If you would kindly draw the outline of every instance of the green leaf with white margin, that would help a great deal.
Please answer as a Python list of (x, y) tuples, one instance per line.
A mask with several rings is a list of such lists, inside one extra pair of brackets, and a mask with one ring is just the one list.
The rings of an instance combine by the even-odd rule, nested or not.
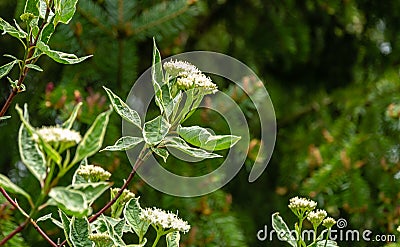
[(107, 189), (111, 187), (111, 183), (105, 182), (94, 182), (96, 183), (90, 182), (92, 183), (80, 183), (68, 186), (68, 188), (82, 192), (84, 194), (89, 206), (93, 204), (95, 200), (103, 194)]
[[(33, 140), (33, 136), (27, 129), (22, 122), (20, 129), (19, 128), (18, 143), (21, 160), (31, 173), (37, 178), (39, 182), (43, 185), (47, 173), (46, 171), (47, 169), (45, 156), (39, 147), (37, 143)], [(27, 119), (27, 111), (25, 111), (25, 115)]]
[(5, 120), (11, 118), (11, 116), (2, 116), (1, 118), (0, 116), (0, 121)]
[(36, 223), (41, 221), (45, 221), (52, 218), (52, 213), (48, 213), (50, 214), (47, 214), (38, 218), (36, 221)]
[[(100, 218), (104, 223), (107, 229), (107, 232), (113, 242), (115, 246), (121, 247), (125, 247), (126, 245), (122, 239), (122, 237), (117, 230), (117, 229), (121, 229), (116, 227), (118, 226), (113, 226), (112, 223), (106, 216), (102, 215), (101, 214)], [(121, 220), (123, 220), (122, 218)]]
[(164, 162), (166, 162), (169, 155), (169, 153), (166, 149), (154, 147), (151, 147), (151, 150), (156, 154), (162, 158)]
[(49, 196), (51, 199), (49, 199), (51, 205), (54, 203), (50, 201), (53, 200), (58, 207), (64, 212), (69, 215), (80, 217), (86, 216), (89, 213), (90, 209), (88, 205), (88, 201), (86, 199), (85, 195), (80, 191), (67, 188), (63, 187), (55, 187), (50, 190)]
[(18, 26), (16, 28), (6, 21), (0, 17), (0, 30), (4, 30), (3, 34), (8, 33), (8, 34), (21, 40), (21, 39), (25, 39), (27, 37), (27, 33), (24, 31)]
[(112, 108), (107, 111), (102, 113), (97, 116), (94, 122), (89, 129), (85, 134), (82, 140), (78, 145), (73, 161), (71, 162), (71, 166), (75, 164), (83, 159), (91, 156), (97, 152), (101, 148), (106, 130), (109, 121), (109, 117), (112, 111)]
[(74, 108), (69, 118), (62, 124), (62, 128), (69, 129), (71, 129), (75, 121), (79, 111), (83, 103), (81, 102), (79, 102)]
[(78, 58), (75, 54), (70, 54), (58, 51), (51, 50), (50, 47), (40, 40), (37, 44), (37, 48), (48, 56), (55, 61), (59, 63), (66, 64), (74, 64), (79, 63), (91, 57), (93, 56), (91, 55)]
[(115, 94), (109, 89), (103, 86), (103, 87), (107, 94), (111, 102), (114, 109), (122, 118), (131, 123), (135, 125), (141, 129), (141, 120), (139, 115), (136, 111), (132, 109)]
[(6, 176), (2, 174), (0, 174), (0, 187), (9, 192), (15, 194), (19, 194), (23, 196), (28, 200), (31, 205), (33, 205), (32, 199), (31, 199), (30, 195), (21, 188), (15, 184)]
[(148, 230), (149, 224), (148, 222), (141, 220), (139, 216), (140, 216), (142, 209), (139, 203), (139, 198), (133, 198), (125, 205), (124, 212), (123, 211), (125, 220), (126, 219), (127, 223), (133, 230), (139, 238), (140, 239), (142, 239)]
[(54, 21), (54, 25), (61, 22), (61, 23), (68, 24), (72, 18), (75, 13), (78, 0), (54, 0), (55, 17)]
[(161, 88), (163, 81), (163, 73), (160, 53), (156, 45), (155, 39), (153, 37), (153, 56), (151, 72), (152, 78), (152, 82), (155, 94), (155, 101), (161, 112), (161, 115), (164, 111), (164, 108), (162, 92)]
[(177, 133), (187, 142), (193, 145), (209, 151), (215, 151), (220, 150), (227, 149), (231, 147), (237, 143), (241, 138), (237, 136), (231, 135), (214, 135), (206, 129), (199, 126), (195, 126), (187, 127), (178, 126)]
[(15, 61), (12, 61), (0, 67), (0, 79), (7, 75), (11, 70), (14, 66), (14, 65), (18, 63), (18, 60), (13, 60)]
[(292, 235), (290, 230), (285, 222), (278, 212), (272, 215), (272, 226), (273, 228), (276, 232), (279, 237), (279, 240), (284, 241), (285, 241), (294, 247), (297, 247), (296, 238)]
[(34, 64), (26, 64), (25, 66), (28, 68), (41, 72), (44, 70), (39, 66)]
[(157, 117), (145, 123), (143, 129), (143, 135), (145, 142), (151, 146), (157, 145), (157, 144), (161, 142), (168, 133), (169, 129), (171, 126), (170, 125), (164, 117), (160, 115), (160, 116)]
[(176, 116), (177, 116), (181, 101), (182, 101), (183, 95), (180, 91), (179, 91), (177, 95), (167, 104), (166, 105), (165, 110), (167, 118), (172, 122), (173, 119), (174, 121)]
[(117, 140), (113, 146), (108, 146), (100, 151), (100, 152), (105, 151), (125, 151), (133, 148), (144, 140), (142, 139), (144, 138), (138, 137), (124, 136)]
[(145, 237), (142, 241), (142, 243), (138, 244), (131, 244), (125, 246), (127, 247), (144, 247), (146, 245), (147, 241), (147, 240)]
[(62, 228), (64, 232), (65, 237), (69, 245), (69, 246), (73, 246), (72, 245), (69, 235), (70, 235), (70, 221), (71, 221), (65, 213), (60, 209), (58, 210), (62, 225)]
[(190, 146), (182, 139), (178, 137), (167, 137), (165, 141), (165, 146), (170, 148), (174, 148), (179, 150), (193, 157), (200, 158), (219, 158), (223, 156), (216, 154), (208, 152), (202, 149), (196, 148)]
[(179, 247), (180, 235), (181, 234), (177, 231), (173, 231), (175, 232), (168, 233), (166, 236), (166, 239), (167, 247)]
[(24, 11), (24, 13), (30, 13), (34, 15), (35, 16), (39, 16), (39, 0), (27, 0), (25, 4)]
[(17, 104), (15, 108), (20, 117), (21, 120), (29, 134), (33, 135), (34, 134), (38, 136), (39, 140), (39, 146), (44, 150), (48, 157), (52, 159), (55, 163), (60, 165), (62, 160), (62, 159), (59, 153), (51, 147), (51, 145), (44, 141), (41, 136), (37, 134), (34, 128), (30, 125), (28, 115), (28, 111), (27, 104), (24, 104), (24, 114), (22, 110)]
[(74, 247), (89, 247), (93, 245), (93, 243), (89, 238), (90, 226), (88, 221), (87, 218), (79, 218), (73, 217), (70, 222), (70, 230), (69, 234), (71, 242)]

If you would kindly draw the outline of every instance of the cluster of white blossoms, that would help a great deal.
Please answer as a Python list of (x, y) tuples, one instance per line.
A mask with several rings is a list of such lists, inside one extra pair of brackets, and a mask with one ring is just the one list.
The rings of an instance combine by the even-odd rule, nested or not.
[(293, 210), (311, 211), (315, 209), (317, 205), (317, 202), (304, 198), (294, 197), (289, 200), (289, 208)]
[(327, 212), (325, 210), (321, 209), (317, 209), (317, 210), (311, 212), (307, 215), (307, 219), (316, 227), (320, 225), (325, 218), (326, 216), (327, 218)]
[(172, 213), (164, 211), (165, 210), (160, 209), (153, 207), (155, 208), (150, 208), (142, 209), (140, 216), (140, 219), (148, 222), (153, 225), (161, 227), (164, 229), (171, 229), (185, 233), (189, 231), (190, 229), (190, 225), (185, 221), (181, 219), (176, 215)]
[[(82, 137), (81, 137), (80, 133), (74, 130), (66, 129), (60, 127), (54, 126), (44, 126), (44, 127), (37, 129), (36, 130), (37, 134), (46, 142), (49, 143), (72, 143), (77, 144), (81, 141)], [(34, 138), (37, 142), (39, 136), (35, 135), (34, 134)]]
[(102, 167), (93, 165), (83, 165), (79, 167), (77, 171), (77, 174), (81, 176), (87, 180), (93, 182), (104, 181), (108, 180), (111, 176), (111, 173), (103, 169)]
[(336, 224), (336, 220), (331, 217), (328, 217), (324, 219), (322, 224), (324, 224), (322, 225), (329, 229)]
[(172, 60), (168, 62), (165, 62), (163, 66), (167, 73), (173, 77), (176, 78), (176, 82), (179, 89), (185, 90), (194, 88), (203, 89), (207, 93), (215, 93), (217, 90), (217, 85), (212, 82), (210, 78), (203, 74), (198, 68), (191, 64), (185, 61)]

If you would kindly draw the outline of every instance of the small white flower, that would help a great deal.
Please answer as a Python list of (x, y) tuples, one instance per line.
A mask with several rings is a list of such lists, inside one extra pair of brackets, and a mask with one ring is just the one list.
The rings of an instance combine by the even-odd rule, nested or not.
[(319, 226), (327, 215), (327, 212), (324, 210), (318, 209), (316, 210), (311, 212), (307, 215), (307, 219), (315, 226)]
[(84, 166), (80, 166), (77, 171), (77, 174), (83, 177), (87, 180), (92, 182), (105, 181), (109, 179), (111, 175), (111, 173), (110, 173), (102, 168), (103, 167), (92, 165), (82, 165)]
[(328, 218), (324, 219), (322, 224), (327, 228), (331, 228), (332, 226), (336, 224), (336, 220), (330, 217), (326, 217)]
[(195, 66), (185, 61), (181, 61), (177, 60), (174, 61), (172, 60), (168, 62), (165, 62), (163, 66), (166, 71), (170, 75), (173, 77), (196, 73), (201, 73)]
[(317, 205), (317, 202), (310, 200), (306, 198), (305, 198), (293, 197), (295, 198), (291, 198), (289, 202), (290, 202), (289, 207), (290, 208), (300, 208), (307, 209), (314, 210)]
[[(45, 126), (36, 130), (37, 134), (41, 136), (45, 142), (50, 143), (71, 143), (78, 144), (81, 140), (82, 139), (80, 133), (74, 130), (66, 129), (60, 127), (54, 126)], [(38, 135), (34, 135), (34, 139), (38, 139)]]
[(193, 65), (185, 61), (172, 60), (163, 64), (164, 68), (172, 77), (176, 78), (176, 82), (178, 87), (178, 89), (185, 90), (196, 88), (202, 90), (205, 94), (214, 93), (217, 91), (217, 86), (212, 82), (210, 78), (205, 75), (197, 68)]
[(156, 207), (152, 208), (147, 208), (142, 210), (140, 215), (140, 219), (148, 222), (151, 224), (161, 227), (165, 229), (171, 229), (185, 233), (189, 231), (190, 229), (190, 225), (185, 221), (181, 219), (176, 215), (170, 212), (167, 212), (161, 209), (155, 208)]

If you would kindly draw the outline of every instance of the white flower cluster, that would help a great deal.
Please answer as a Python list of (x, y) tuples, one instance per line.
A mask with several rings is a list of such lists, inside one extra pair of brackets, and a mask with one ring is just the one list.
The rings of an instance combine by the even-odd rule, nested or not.
[(171, 61), (164, 63), (163, 67), (167, 72), (171, 76), (176, 78), (176, 82), (179, 89), (185, 90), (194, 88), (203, 89), (207, 93), (215, 93), (217, 90), (217, 86), (212, 82), (210, 78), (205, 75), (197, 68), (193, 65), (187, 62), (175, 60), (175, 61), (171, 60)]
[(325, 210), (321, 209), (317, 209), (317, 210), (311, 212), (307, 215), (307, 219), (315, 226), (319, 226), (325, 218), (327, 216), (327, 212)]
[(77, 174), (83, 177), (87, 180), (92, 182), (105, 181), (109, 179), (111, 175), (111, 173), (103, 169), (102, 167), (93, 165), (82, 165), (84, 166), (80, 166), (77, 171)]
[(295, 198), (291, 198), (289, 202), (289, 208), (293, 210), (303, 210), (310, 211), (314, 210), (317, 205), (317, 202), (305, 198), (293, 197)]
[[(50, 143), (71, 143), (78, 144), (81, 140), (82, 139), (80, 133), (74, 130), (66, 129), (60, 127), (54, 126), (45, 126), (36, 130), (37, 134), (41, 136), (45, 142)], [(34, 139), (38, 139), (38, 135), (34, 135)]]
[(334, 225), (336, 224), (336, 220), (330, 217), (327, 217), (327, 218), (323, 220), (323, 226), (327, 227), (325, 228), (330, 228)]
[(199, 70), (193, 65), (185, 61), (174, 60), (176, 61), (170, 60), (172, 61), (166, 62), (163, 65), (164, 68), (168, 73), (170, 75), (173, 77), (181, 76), (186, 74), (194, 74), (201, 73), (201, 71)]
[(140, 219), (149, 222), (149, 223), (154, 225), (159, 226), (165, 229), (171, 229), (185, 233), (189, 231), (190, 229), (190, 225), (185, 221), (181, 219), (176, 215), (172, 213), (164, 211), (165, 210), (160, 209), (153, 207), (155, 208), (147, 208), (142, 210), (140, 215)]

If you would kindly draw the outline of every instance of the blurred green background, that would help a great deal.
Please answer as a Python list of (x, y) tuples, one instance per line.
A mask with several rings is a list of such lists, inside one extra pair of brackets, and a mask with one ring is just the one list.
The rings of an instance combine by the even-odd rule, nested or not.
[[(274, 237), (274, 241), (259, 241), (256, 233), (266, 225), (271, 229), (271, 214), (278, 211), (293, 225), (294, 219), (287, 207), (288, 199), (297, 195), (309, 197), (318, 202), (318, 208), (325, 208), (332, 217), (347, 219), (347, 229), (370, 229), (374, 234), (397, 234), (395, 230), (400, 223), (400, 82), (399, 78), (400, 46), (400, 1), (306, 0), (302, 1), (222, 0), (197, 1), (193, 0), (161, 1), (145, 0), (79, 0), (77, 13), (69, 25), (59, 26), (50, 44), (51, 48), (81, 55), (94, 54), (93, 58), (78, 65), (62, 66), (46, 58), (39, 60), (39, 65), (45, 70), (42, 74), (31, 70), (26, 81), (27, 91), (17, 97), (9, 111), (13, 118), (0, 122), (0, 171), (34, 195), (38, 190), (34, 180), (20, 162), (16, 140), (19, 121), (14, 109), (15, 103), (29, 102), (32, 124), (36, 126), (49, 125), (63, 121), (77, 102), (85, 102), (77, 127), (83, 131), (108, 104), (102, 86), (106, 85), (123, 98), (127, 96), (136, 78), (151, 65), (152, 37), (156, 37), (163, 58), (186, 51), (201, 50), (214, 51), (226, 54), (243, 62), (256, 72), (269, 92), (275, 108), (278, 128), (277, 141), (272, 159), (263, 175), (254, 183), (246, 182), (260, 144), (259, 123), (254, 121), (256, 112), (249, 99), (232, 84), (217, 81), (219, 88), (230, 95), (238, 103), (248, 119), (251, 130), (251, 143), (246, 164), (233, 181), (217, 192), (197, 198), (177, 198), (157, 192), (137, 177), (129, 188), (140, 196), (143, 206), (155, 206), (175, 211), (192, 225), (192, 230), (182, 238), (182, 246), (286, 246)], [(124, 153), (100, 153), (90, 161), (101, 165), (113, 173), (112, 179), (118, 187), (130, 171), (130, 165)], [(13, 18), (19, 20), (25, 1), (0, 0), (0, 16), (11, 23)], [(0, 234), (6, 232), (23, 219), (20, 215), (0, 207)], [(17, 40), (5, 35), (0, 37), (0, 54), (11, 54), (21, 58), (22, 50)], [(22, 238), (12, 246), (47, 246), (31, 226), (22, 232)], [(204, 126), (216, 128), (216, 133), (227, 133), (226, 126), (208, 115), (199, 113), (192, 117), (191, 122)], [(121, 134), (121, 121), (114, 113), (106, 134), (105, 145), (111, 145)], [(359, 242), (339, 241), (339, 246), (384, 246), (385, 242), (365, 242), (361, 238)], [(52, 223), (43, 223), (43, 227), (54, 240), (63, 235)], [(1, 81), (0, 96), (2, 105), (9, 93), (8, 81), (4, 77)], [(211, 171), (218, 165), (210, 161), (199, 170), (203, 173)], [(182, 163), (182, 172), (195, 175), (198, 170), (192, 171)], [(98, 209), (109, 197), (105, 194), (95, 205)], [(8, 63), (7, 57), (0, 57), (0, 64)], [(258, 83), (250, 80), (250, 86)], [(167, 166), (178, 166), (169, 162)]]

